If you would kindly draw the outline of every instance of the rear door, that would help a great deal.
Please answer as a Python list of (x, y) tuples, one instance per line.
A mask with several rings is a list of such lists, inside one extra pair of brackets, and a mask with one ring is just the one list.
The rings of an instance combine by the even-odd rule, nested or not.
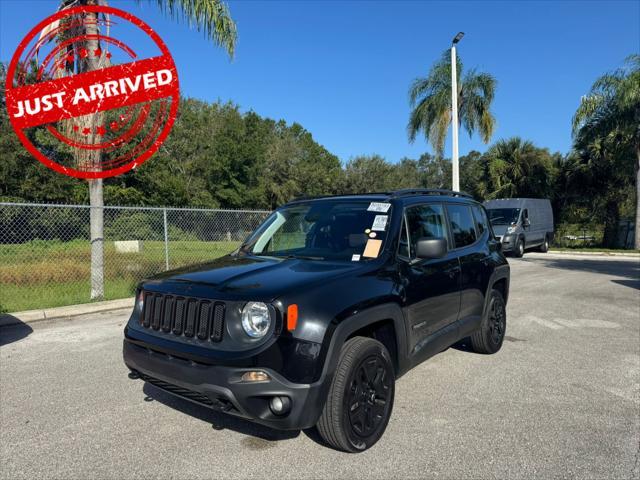
[(410, 352), (414, 355), (420, 348), (422, 340), (457, 320), (460, 303), (460, 266), (456, 253), (450, 252), (442, 259), (418, 260), (415, 255), (417, 240), (421, 238), (445, 238), (450, 242), (445, 211), (443, 204), (430, 203), (425, 205), (409, 206), (405, 210), (398, 254), (400, 261), (400, 277), (405, 299), (405, 316), (408, 321), (409, 342)]
[(479, 235), (472, 212), (471, 205), (462, 203), (448, 203), (447, 208), (447, 214), (454, 246), (453, 252), (459, 259), (461, 270), (460, 288), (461, 292), (461, 300), (459, 316), (460, 320), (477, 319), (481, 317), (484, 305), (487, 264), (490, 253), (487, 243), (482, 244), (479, 240), (484, 239), (488, 232)]

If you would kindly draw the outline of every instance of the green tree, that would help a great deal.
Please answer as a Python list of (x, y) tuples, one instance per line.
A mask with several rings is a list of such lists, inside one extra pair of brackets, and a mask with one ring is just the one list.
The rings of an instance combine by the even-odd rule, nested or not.
[[(414, 142), (419, 132), (423, 133), (437, 155), (442, 157), (448, 128), (451, 122), (451, 64), (448, 49), (439, 61), (434, 64), (426, 77), (415, 79), (409, 90), (409, 101), (412, 109), (407, 129), (410, 141)], [(484, 143), (488, 143), (493, 135), (496, 120), (490, 110), (494, 98), (497, 81), (488, 73), (480, 73), (473, 69), (463, 74), (463, 64), (458, 56), (457, 63), (459, 123), (471, 135), (478, 130)]]
[(490, 198), (526, 197), (541, 198), (551, 198), (556, 172), (553, 157), (546, 148), (538, 148), (532, 142), (524, 140), (519, 137), (513, 137), (509, 139), (499, 141), (490, 147), (483, 157), (488, 167), (488, 183), (486, 187), (485, 197)]
[(386, 161), (382, 156), (374, 154), (369, 156), (364, 155), (355, 157), (349, 160), (345, 167), (343, 192), (348, 193), (381, 192), (394, 190), (394, 166)]
[[(633, 164), (635, 183), (636, 207), (635, 232), (635, 248), (640, 249), (640, 54), (635, 54), (628, 57), (623, 67), (596, 80), (587, 96), (583, 96), (573, 119), (573, 129), (576, 149), (581, 152), (581, 157), (601, 171), (616, 184), (620, 173), (629, 170), (629, 164)], [(610, 198), (609, 214), (613, 214), (615, 199)]]

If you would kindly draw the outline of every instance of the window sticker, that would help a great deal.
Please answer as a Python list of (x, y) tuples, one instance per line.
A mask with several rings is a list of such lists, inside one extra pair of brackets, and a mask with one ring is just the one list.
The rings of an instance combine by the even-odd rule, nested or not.
[(360, 261), (361, 257), (362, 256), (358, 254), (354, 254), (353, 253), (351, 261), (352, 260), (353, 261)]
[(376, 232), (370, 232), (368, 236), (371, 238), (375, 238), (377, 236)]
[(366, 244), (365, 249), (362, 255), (364, 257), (373, 258), (377, 258), (379, 254), (382, 244), (382, 240), (376, 239), (369, 239)]
[(365, 234), (369, 234), (371, 231), (371, 229), (367, 229), (369, 228), (365, 229)]
[(386, 227), (387, 223), (388, 217), (387, 215), (376, 215), (374, 219), (373, 225), (370, 230), (377, 231), (384, 231)]
[(371, 202), (368, 208), (368, 211), (380, 212), (384, 213), (388, 212), (389, 209), (391, 205), (390, 203), (375, 202)]

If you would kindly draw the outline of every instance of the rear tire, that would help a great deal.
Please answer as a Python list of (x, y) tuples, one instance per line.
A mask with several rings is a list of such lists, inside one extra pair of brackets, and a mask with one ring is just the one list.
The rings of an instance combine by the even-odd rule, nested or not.
[(506, 330), (506, 306), (502, 295), (499, 291), (495, 289), (491, 291), (491, 295), (487, 309), (483, 317), (480, 328), (470, 336), (472, 349), (477, 353), (488, 354), (493, 354), (500, 350), (503, 342)]
[(384, 433), (392, 411), (394, 398), (395, 372), (388, 351), (382, 343), (368, 337), (356, 337), (347, 341), (342, 348), (337, 367), (323, 411), (317, 425), (317, 429), (322, 438), (332, 447), (344, 451), (354, 453), (364, 451), (376, 443)]
[(549, 239), (547, 235), (545, 235), (545, 237), (544, 241), (540, 247), (539, 246), (539, 251), (543, 253), (547, 253), (549, 249)]

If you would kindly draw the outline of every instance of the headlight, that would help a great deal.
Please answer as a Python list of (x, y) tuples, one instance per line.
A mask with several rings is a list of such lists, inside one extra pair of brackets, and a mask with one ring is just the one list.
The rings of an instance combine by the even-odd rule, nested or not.
[(261, 302), (248, 302), (244, 307), (242, 311), (242, 327), (247, 335), (253, 338), (260, 338), (266, 335), (271, 323), (271, 316), (267, 305)]
[(136, 298), (135, 309), (138, 312), (142, 312), (143, 308), (144, 300), (143, 290), (140, 290)]
[(513, 226), (509, 226), (507, 229), (507, 233), (515, 233), (517, 227)]

